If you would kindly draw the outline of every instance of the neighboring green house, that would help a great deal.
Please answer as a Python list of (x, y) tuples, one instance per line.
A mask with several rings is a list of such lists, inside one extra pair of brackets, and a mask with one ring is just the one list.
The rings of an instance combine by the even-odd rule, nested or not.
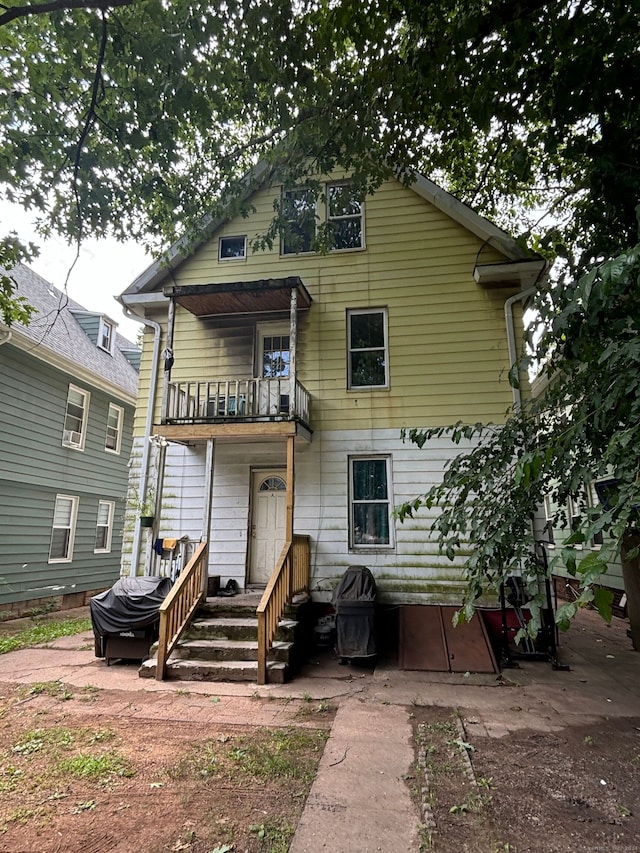
[(63, 608), (81, 605), (93, 594), (111, 586), (119, 576), (128, 474), (140, 352), (138, 348), (118, 334), (113, 319), (85, 309), (23, 264), (12, 271), (19, 293), (37, 309), (28, 326), (17, 323), (10, 327), (0, 326), (0, 612), (18, 614), (36, 606)]

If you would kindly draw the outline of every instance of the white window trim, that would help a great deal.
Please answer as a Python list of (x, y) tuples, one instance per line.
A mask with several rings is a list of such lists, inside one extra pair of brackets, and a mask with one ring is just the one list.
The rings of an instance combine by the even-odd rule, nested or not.
[[(348, 543), (350, 551), (360, 553), (389, 552), (395, 550), (395, 534), (394, 519), (392, 511), (393, 503), (392, 457), (388, 454), (378, 454), (377, 453), (348, 456)], [(383, 460), (386, 464), (387, 490), (387, 507), (389, 538), (389, 543), (383, 544), (355, 544), (354, 539), (354, 524), (353, 509), (354, 503), (353, 492), (353, 462), (370, 460)], [(371, 503), (382, 503), (385, 501), (371, 501)]]
[[(107, 425), (105, 437), (105, 451), (116, 455), (120, 455), (121, 449), (122, 435), (124, 419), (124, 409), (110, 402), (108, 412)], [(107, 446), (107, 441), (109, 433), (109, 417), (113, 411), (118, 413), (118, 422), (117, 433), (116, 448), (111, 448)]]
[[(98, 509), (96, 517), (96, 535), (99, 528), (103, 527), (107, 527), (107, 537), (106, 546), (103, 548), (94, 548), (94, 553), (110, 553), (111, 551), (113, 528), (113, 523), (115, 512), (115, 502), (103, 500), (99, 500), (98, 505)], [(100, 513), (101, 506), (108, 506), (108, 520), (106, 525), (99, 523)]]
[[(223, 235), (219, 237), (218, 244), (218, 262), (225, 263), (243, 261), (247, 261), (247, 235)], [(244, 242), (243, 255), (235, 257), (222, 257), (222, 245), (224, 240), (237, 240), (242, 238)]]
[[(347, 390), (360, 392), (371, 390), (384, 390), (389, 389), (390, 385), (389, 337), (388, 336), (388, 313), (387, 308), (381, 307), (374, 308), (354, 309), (347, 309)], [(381, 385), (354, 385), (352, 382), (352, 371), (351, 356), (352, 352), (351, 341), (351, 317), (356, 315), (369, 314), (375, 314), (382, 313), (383, 317), (383, 328), (384, 344), (382, 348), (375, 348), (375, 352), (383, 348), (385, 359), (385, 383)]]
[[(586, 491), (587, 497), (587, 506), (593, 509), (600, 506), (600, 502), (595, 487), (595, 485), (592, 481), (587, 487)], [(592, 538), (589, 543), (591, 550), (599, 551), (602, 547), (602, 543), (596, 542)], [(599, 532), (602, 539), (602, 531)]]
[[(311, 255), (317, 253), (313, 246), (311, 249), (297, 252), (285, 252), (285, 237), (281, 234), (280, 243), (280, 255), (283, 257), (288, 257), (302, 255)], [(284, 199), (287, 193), (302, 192), (310, 189), (306, 187), (288, 187), (282, 186), (281, 191), (281, 204), (284, 204)], [(315, 223), (314, 232), (314, 238), (317, 234), (319, 217), (319, 200), (317, 197), (314, 204), (314, 219)], [(295, 220), (287, 219), (287, 222)]]
[[(68, 388), (67, 400), (65, 406), (65, 411), (63, 425), (63, 430), (62, 445), (75, 450), (84, 451), (86, 438), (88, 415), (91, 395), (90, 392), (77, 386), (70, 384)], [(83, 396), (83, 416), (80, 433), (66, 429), (66, 423), (68, 411), (69, 398), (72, 391), (76, 392)], [(75, 435), (78, 435), (78, 440), (73, 439)]]
[[(329, 247), (329, 251), (333, 253), (340, 253), (359, 252), (366, 249), (365, 208), (364, 200), (359, 202), (360, 206), (361, 238), (361, 245), (352, 247), (340, 248)], [(352, 215), (346, 216), (330, 216), (330, 202), (329, 200), (330, 188), (343, 185), (347, 185), (353, 182), (347, 180), (335, 181), (327, 183), (326, 188), (326, 221), (328, 226), (333, 221), (339, 221), (342, 219), (351, 219), (356, 217)]]
[[(101, 315), (99, 325), (97, 347), (110, 354), (113, 354), (113, 350), (115, 337), (115, 325), (112, 321)], [(109, 328), (109, 346), (104, 346), (102, 342), (103, 338), (103, 331), (105, 328)]]
[[(573, 534), (573, 518), (581, 519), (582, 513), (580, 509), (579, 500), (575, 500), (570, 497), (567, 500), (567, 505), (566, 509), (567, 513), (569, 535)], [(583, 543), (576, 543), (573, 547), (577, 550), (583, 550)]]
[[(52, 522), (48, 563), (70, 563), (73, 559), (73, 553), (79, 500), (78, 496), (62, 494), (57, 494), (54, 507), (54, 522), (55, 520), (55, 511), (59, 500), (67, 500), (71, 501), (71, 516), (70, 523), (68, 528), (64, 528), (60, 526), (55, 526)], [(68, 554), (64, 557), (51, 557), (51, 549), (53, 542), (53, 534), (56, 529), (69, 529), (69, 535)]]
[(549, 529), (552, 538), (544, 543), (547, 549), (555, 549), (555, 532), (553, 526), (553, 519), (554, 515), (551, 496), (545, 494), (544, 501), (545, 531), (549, 536)]

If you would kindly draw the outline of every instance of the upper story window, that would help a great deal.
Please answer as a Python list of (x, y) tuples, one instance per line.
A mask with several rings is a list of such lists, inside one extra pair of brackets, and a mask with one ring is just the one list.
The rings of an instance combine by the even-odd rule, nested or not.
[(364, 310), (350, 310), (347, 315), (348, 331), (348, 388), (387, 388), (389, 383), (388, 369), (387, 319), (386, 309)]
[(350, 517), (349, 521), (350, 543), (351, 549), (383, 547), (387, 548), (392, 546), (392, 529), (390, 521), (391, 505), (391, 495), (390, 456), (363, 458), (349, 458)]
[(364, 247), (363, 206), (354, 194), (350, 183), (340, 183), (327, 185), (327, 221), (330, 238), (330, 249), (335, 250), (355, 249)]
[(113, 404), (109, 404), (105, 445), (105, 450), (118, 454), (120, 453), (121, 446), (122, 428), (124, 414), (124, 410), (120, 407)]
[(298, 254), (312, 251), (316, 232), (316, 196), (313, 190), (306, 188), (284, 190), (282, 196), (282, 211), (285, 222), (285, 227), (281, 242), (281, 254)]
[(111, 354), (113, 351), (113, 346), (115, 334), (115, 325), (105, 318), (101, 316), (98, 337), (98, 347)]
[(219, 238), (218, 255), (219, 261), (225, 261), (246, 259), (247, 255), (247, 241), (246, 234), (242, 236), (224, 236)]
[(95, 540), (94, 553), (109, 553), (111, 550), (111, 545), (115, 502), (99, 500), (96, 526), (96, 535)]
[(72, 558), (77, 514), (78, 500), (77, 496), (57, 495), (50, 543), (49, 562), (70, 562)]
[(80, 450), (84, 449), (86, 434), (86, 428), (90, 396), (89, 392), (83, 390), (71, 384), (69, 387), (63, 433), (62, 445)]

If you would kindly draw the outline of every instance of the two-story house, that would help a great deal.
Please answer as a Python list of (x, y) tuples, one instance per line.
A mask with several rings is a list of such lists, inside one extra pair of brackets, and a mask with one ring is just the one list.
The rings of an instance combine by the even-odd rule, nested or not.
[(0, 612), (18, 614), (32, 608), (63, 608), (84, 605), (91, 595), (112, 585), (119, 573), (140, 349), (117, 333), (117, 324), (107, 316), (83, 308), (23, 264), (12, 271), (18, 290), (36, 310), (28, 326), (17, 323), (0, 331)]
[[(153, 264), (126, 289), (119, 300), (147, 320), (135, 430), (132, 486), (137, 490), (152, 482), (163, 492), (152, 537), (183, 537), (208, 542), (208, 572), (247, 590), (268, 585), (284, 544), (298, 538), (307, 549), (313, 599), (326, 602), (349, 564), (368, 565), (377, 580), (380, 601), (401, 606), (409, 603), (460, 604), (462, 585), (460, 565), (447, 560), (430, 538), (428, 513), (400, 525), (393, 517), (393, 507), (436, 481), (456, 448), (447, 440), (429, 442), (422, 450), (401, 440), (402, 428), (482, 421), (503, 422), (514, 397), (507, 376), (520, 335), (522, 304), (526, 291), (544, 271), (543, 259), (522, 250), (508, 235), (420, 175), (409, 186), (391, 179), (362, 202), (352, 193), (347, 174), (324, 179), (319, 197), (309, 189), (264, 185), (248, 199), (253, 213), (211, 223), (199, 241), (174, 246), (164, 261)], [(288, 224), (279, 243), (253, 252), (252, 245), (270, 226), (276, 201), (281, 200)], [(134, 535), (132, 564), (125, 553), (124, 573), (149, 571), (150, 550), (143, 535)], [(314, 251), (315, 230), (322, 226), (330, 235), (328, 251)]]

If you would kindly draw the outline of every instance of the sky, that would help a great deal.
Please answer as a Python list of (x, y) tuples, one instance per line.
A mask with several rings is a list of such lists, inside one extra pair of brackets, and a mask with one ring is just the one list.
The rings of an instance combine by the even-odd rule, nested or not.
[[(114, 240), (87, 240), (83, 243), (78, 260), (69, 276), (67, 290), (70, 297), (89, 310), (103, 313), (118, 324), (118, 332), (135, 343), (140, 325), (125, 316), (121, 307), (114, 297), (119, 294), (151, 263), (151, 259), (140, 246), (133, 242), (119, 243)], [(32, 241), (40, 246), (40, 255), (28, 264), (36, 272), (60, 290), (64, 290), (68, 274), (76, 254), (75, 247), (69, 247), (61, 237), (52, 237), (45, 242), (36, 233), (29, 215), (20, 207), (4, 202), (0, 203), (0, 234), (16, 231), (23, 242)]]

